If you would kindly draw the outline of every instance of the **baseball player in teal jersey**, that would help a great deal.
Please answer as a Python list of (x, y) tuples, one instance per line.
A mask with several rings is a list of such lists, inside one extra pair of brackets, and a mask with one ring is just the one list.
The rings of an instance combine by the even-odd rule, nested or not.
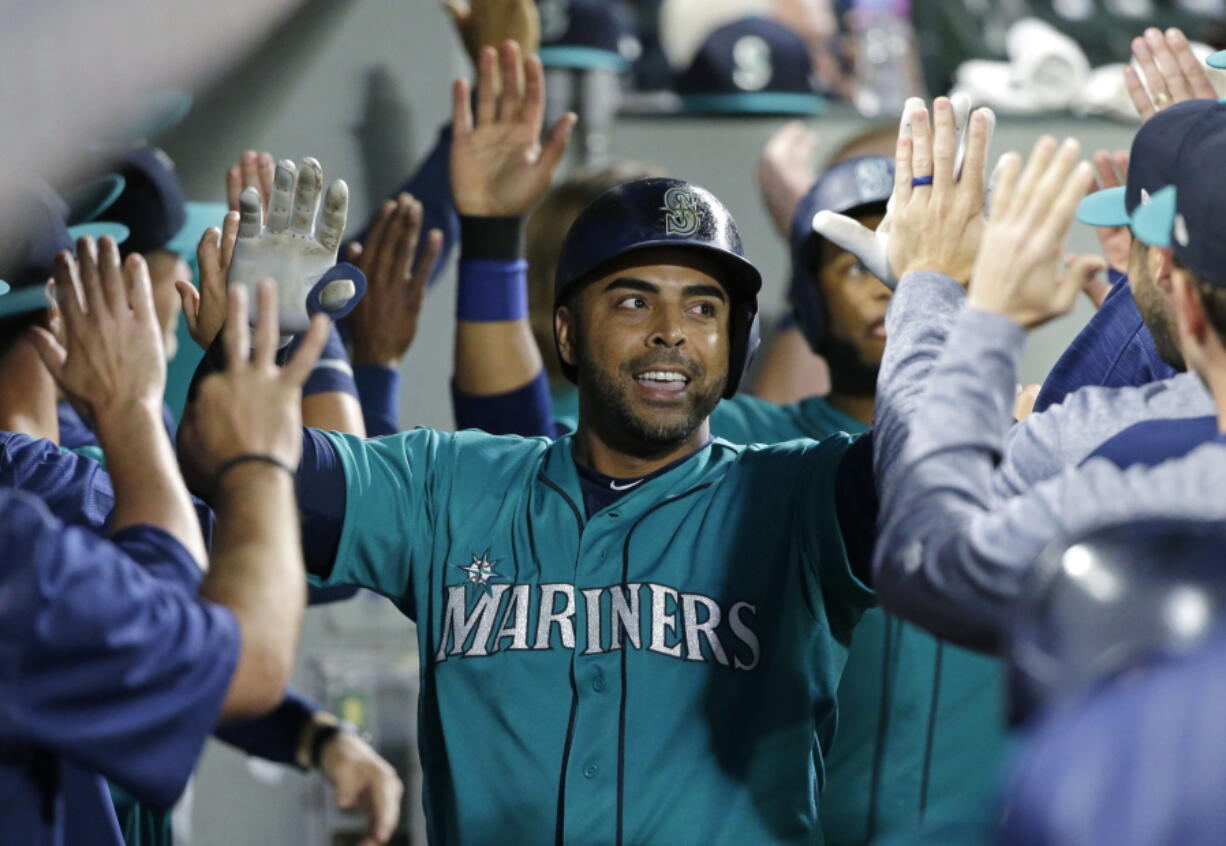
[[(914, 626), (876, 609), (867, 612), (857, 628), (838, 693), (839, 717), (835, 741), (827, 756), (822, 825), (827, 845), (860, 845), (883, 833), (911, 831), (921, 824), (977, 820), (992, 790), (1004, 748), (1001, 668), (998, 661), (945, 643)], [(872, 230), (880, 220), (893, 186), (893, 163), (889, 158), (868, 155), (834, 164), (802, 199), (794, 215), (791, 235), (793, 272), (789, 295), (798, 325), (817, 353), (831, 362), (832, 396), (779, 405), (741, 394), (722, 400), (710, 416), (711, 434), (734, 443), (780, 443), (800, 438), (820, 440), (838, 432), (864, 433), (871, 418), (877, 370), (884, 348), (883, 321), (891, 293), (851, 255), (821, 238), (811, 227), (815, 214), (823, 210), (851, 216)], [(545, 370), (529, 361), (521, 370), (533, 383), (497, 397), (456, 396), (457, 427), (527, 435), (564, 433), (572, 427), (554, 423), (562, 409), (532, 407), (547, 397)], [(487, 383), (490, 372), (532, 347), (506, 338), (481, 337), (479, 344), (467, 345), (463, 332), (505, 332), (509, 315), (498, 313), (487, 329), (461, 312), (462, 330), (457, 350), (457, 385), (474, 370)], [(461, 298), (490, 302), (490, 273), (475, 261), (461, 262)], [(469, 238), (464, 255), (485, 246)], [(529, 326), (523, 319), (517, 329), (525, 337)]]
[[(306, 430), (298, 485), (309, 571), (322, 584), (361, 584), (391, 597), (417, 625), (423, 679), (419, 715), (427, 817), (432, 843), (819, 843), (823, 758), (835, 725), (835, 692), (853, 627), (873, 596), (858, 574), (870, 547), (875, 506), (866, 442), (840, 436), (773, 447), (739, 447), (710, 437), (707, 417), (719, 398), (734, 392), (754, 345), (759, 274), (743, 256), (735, 225), (721, 204), (705, 190), (676, 180), (647, 179), (604, 194), (571, 228), (559, 267), (556, 318), (560, 356), (580, 388), (580, 415), (577, 433), (556, 441), (416, 430), (374, 440)], [(547, 178), (565, 143), (566, 121), (542, 150), (492, 156), (508, 123), (525, 123), (525, 145), (534, 147), (540, 119), (540, 66), (529, 59), (522, 103), (507, 85), (500, 108), (482, 85), (474, 130), (466, 85), (457, 86), (453, 173), (478, 180), (488, 168), (511, 167), (516, 185)], [(515, 208), (480, 204), (456, 190), (465, 228), (497, 227)], [(487, 52), (480, 67), (487, 79), (495, 57)], [(489, 255), (465, 261), (513, 264)]]

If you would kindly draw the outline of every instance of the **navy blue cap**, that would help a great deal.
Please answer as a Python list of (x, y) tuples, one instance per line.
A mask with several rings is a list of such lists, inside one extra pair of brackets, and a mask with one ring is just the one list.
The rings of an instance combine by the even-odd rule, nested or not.
[(1083, 199), (1078, 207), (1077, 220), (1096, 226), (1122, 226), (1130, 224), (1133, 212), (1158, 190), (1172, 183), (1176, 171), (1182, 145), (1191, 125), (1206, 107), (1213, 107), (1215, 100), (1187, 100), (1162, 110), (1142, 125), (1135, 136), (1131, 147), (1126, 185), (1094, 192)]
[(1149, 199), (1131, 210), (1130, 224), (1134, 235), (1143, 243), (1172, 249), (1183, 265), (1205, 282), (1226, 286), (1226, 240), (1222, 233), (1222, 224), (1226, 217), (1226, 176), (1221, 168), (1226, 156), (1226, 100), (1199, 99), (1178, 104), (1155, 115), (1145, 126), (1159, 122), (1164, 141), (1169, 144), (1174, 167), (1167, 184), (1149, 195)]
[(625, 42), (633, 37), (614, 3), (609, 0), (537, 0), (541, 26), (541, 41), (539, 55), (544, 66), (583, 69), (609, 69), (620, 71), (627, 68), (629, 63), (624, 53)]
[(42, 183), (35, 183), (20, 191), (12, 206), (18, 212), (0, 233), (0, 277), (3, 281), (3, 291), (0, 295), (0, 319), (46, 308), (49, 303), (41, 287), (50, 276), (55, 255), (62, 250), (71, 250), (73, 245), (66, 225), (67, 206), (50, 187)]
[(795, 319), (805, 338), (816, 351), (827, 330), (828, 314), (819, 289), (813, 282), (811, 272), (818, 264), (823, 237), (813, 229), (814, 217), (823, 210), (851, 216), (884, 212), (893, 188), (894, 174), (894, 160), (884, 156), (862, 156), (839, 161), (822, 174), (799, 202), (793, 215), (790, 240), (792, 251), (792, 273), (788, 295)]
[(137, 146), (127, 150), (118, 156), (111, 166), (125, 181), (125, 189), (105, 212), (106, 221), (125, 225), (130, 231), (130, 237), (122, 245), (123, 253), (144, 252), (165, 247), (183, 228), (187, 215), (185, 193), (170, 157), (158, 148), (150, 146)]
[(676, 86), (686, 112), (732, 114), (818, 114), (825, 108), (825, 101), (816, 93), (809, 51), (804, 39), (793, 30), (777, 22), (759, 17), (750, 17), (729, 23), (713, 31), (696, 54), (691, 65), (679, 78)]

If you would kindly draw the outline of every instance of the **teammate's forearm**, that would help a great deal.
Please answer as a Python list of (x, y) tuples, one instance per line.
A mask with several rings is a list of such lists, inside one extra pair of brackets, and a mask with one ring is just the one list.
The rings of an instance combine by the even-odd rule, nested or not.
[(160, 404), (136, 405), (101, 415), (96, 422), (97, 435), (105, 456), (115, 495), (115, 505), (108, 526), (112, 533), (137, 525), (153, 525), (166, 531), (178, 540), (202, 567), (206, 566), (207, 556), (197, 514), (189, 497), (163, 423)]
[(504, 394), (529, 384), (543, 370), (543, 363), (532, 333), (528, 315), (526, 265), (521, 258), (521, 220), (517, 218), (487, 218), (466, 216), (461, 219), (463, 234), (459, 272), (454, 384), (457, 390), (476, 396)]
[(356, 397), (342, 391), (328, 391), (304, 396), (302, 402), (302, 417), (304, 425), (327, 431), (338, 431), (363, 437), (368, 436), (361, 407)]
[(305, 576), (300, 546), (293, 478), (278, 468), (252, 461), (232, 468), (220, 480), (216, 495), (218, 526), (211, 568), (201, 588), (201, 596), (230, 608), (242, 630), (242, 649), (238, 666), (223, 708), (223, 717), (251, 716), (273, 709), (281, 700), (292, 669), (305, 599)]

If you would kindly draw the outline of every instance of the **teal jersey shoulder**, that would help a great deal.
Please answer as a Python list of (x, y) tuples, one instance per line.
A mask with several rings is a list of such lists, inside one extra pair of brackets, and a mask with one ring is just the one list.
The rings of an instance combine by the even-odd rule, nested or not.
[[(1004, 754), (1003, 673), (998, 661), (944, 643), (918, 628), (874, 608), (866, 613), (856, 629), (838, 695), (838, 730), (826, 764), (827, 785), (823, 798), (822, 825), (827, 846), (849, 846), (866, 843), (877, 834), (912, 830), (923, 820), (957, 822), (976, 819), (990, 793)], [(798, 438), (823, 439), (838, 431), (861, 432), (868, 428), (817, 397), (786, 406), (743, 395), (721, 402), (711, 417), (712, 433), (738, 443), (771, 443)]]
[(822, 439), (836, 432), (860, 433), (867, 431), (868, 427), (840, 411), (823, 398), (813, 397), (795, 403), (784, 405), (768, 402), (746, 394), (737, 394), (734, 398), (722, 400), (710, 416), (711, 434), (734, 443), (775, 443), (802, 438)]
[(851, 631), (873, 595), (850, 572), (834, 505), (836, 467), (851, 440), (845, 436), (766, 447), (739, 447), (717, 439), (670, 471), (651, 479), (592, 517), (585, 516), (570, 436), (554, 441), (420, 430), (371, 441), (329, 433), (345, 468), (347, 516), (330, 582), (365, 585), (391, 597), (417, 622), (423, 681), (420, 736), (431, 842), (610, 842), (811, 844), (820, 840), (819, 792), (824, 752), (834, 729), (835, 691)]

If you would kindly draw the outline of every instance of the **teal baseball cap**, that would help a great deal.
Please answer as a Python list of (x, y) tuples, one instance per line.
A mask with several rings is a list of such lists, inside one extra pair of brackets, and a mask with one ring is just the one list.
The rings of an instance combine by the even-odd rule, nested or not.
[(1226, 174), (1220, 166), (1226, 158), (1226, 101), (1198, 100), (1187, 102), (1160, 113), (1154, 119), (1184, 106), (1190, 120), (1185, 121), (1185, 134), (1175, 154), (1176, 168), (1170, 183), (1153, 193), (1146, 202), (1134, 209), (1129, 222), (1134, 235), (1145, 244), (1171, 249), (1183, 265), (1203, 281), (1226, 287), (1226, 233), (1222, 230), (1226, 217)]
[(1226, 69), (1226, 50), (1220, 50), (1210, 55), (1207, 60), (1207, 64), (1212, 67), (1219, 69)]

